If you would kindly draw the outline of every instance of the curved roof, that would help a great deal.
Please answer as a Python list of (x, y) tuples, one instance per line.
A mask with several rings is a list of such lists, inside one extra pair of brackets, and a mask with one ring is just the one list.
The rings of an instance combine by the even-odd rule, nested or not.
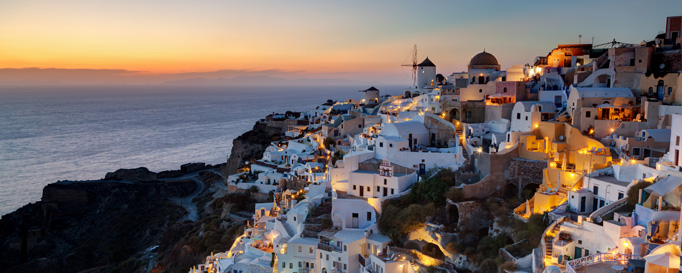
[(499, 64), (496, 58), (491, 54), (487, 52), (483, 51), (472, 58), (469, 65), (471, 66), (478, 65), (499, 65)]
[(430, 61), (428, 57), (425, 60), (419, 64), (418, 65), (418, 66), (423, 67), (435, 67), (436, 65), (432, 62)]
[(423, 123), (416, 121), (407, 121), (403, 122), (395, 123), (390, 123), (384, 124), (382, 130), (380, 134), (384, 136), (391, 136), (406, 137), (410, 134), (413, 134), (414, 136), (421, 135), (428, 135), (428, 132), (425, 127)]

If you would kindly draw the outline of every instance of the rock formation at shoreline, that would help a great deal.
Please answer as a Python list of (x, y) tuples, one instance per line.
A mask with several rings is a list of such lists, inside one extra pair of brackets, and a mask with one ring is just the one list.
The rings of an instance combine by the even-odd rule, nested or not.
[[(240, 233), (244, 221), (230, 217), (230, 212), (245, 212), (251, 210), (254, 202), (268, 197), (241, 193), (228, 195), (224, 183), (226, 175), (234, 173), (246, 161), (260, 158), (268, 145), (282, 136), (282, 128), (258, 122), (252, 129), (235, 139), (231, 155), (226, 165), (208, 166), (202, 163), (186, 163), (180, 169), (154, 173), (143, 167), (135, 169), (123, 169), (108, 173), (102, 180), (88, 181), (60, 181), (44, 187), (41, 201), (27, 205), (0, 218), (0, 272), (148, 272), (184, 272), (190, 266), (198, 263), (211, 251), (224, 251)], [(198, 221), (185, 220), (188, 213), (186, 206), (195, 206)]]

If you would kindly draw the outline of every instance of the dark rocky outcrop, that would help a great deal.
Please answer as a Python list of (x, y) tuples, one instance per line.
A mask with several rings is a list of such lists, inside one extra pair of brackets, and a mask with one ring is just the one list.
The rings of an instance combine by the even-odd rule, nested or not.
[(148, 169), (144, 167), (133, 169), (120, 169), (114, 172), (108, 172), (105, 176), (104, 180), (125, 180), (146, 181), (152, 181), (157, 179), (157, 174), (148, 170)]
[(63, 181), (47, 185), (44, 189), (41, 201), (26, 205), (14, 212), (4, 216), (0, 220), (0, 271), (15, 272), (75, 272), (95, 268), (99, 271), (131, 272), (143, 267), (139, 259), (131, 258), (142, 253), (151, 245), (157, 244), (166, 227), (176, 222), (185, 214), (185, 210), (168, 201), (168, 197), (179, 197), (187, 195), (196, 190), (197, 184), (190, 180), (169, 182), (136, 180), (123, 182), (110, 180), (98, 181)]
[(282, 128), (268, 125), (270, 123), (258, 122), (254, 125), (253, 129), (241, 135), (237, 138), (233, 140), (233, 146), (227, 164), (223, 170), (223, 175), (229, 175), (237, 173), (237, 170), (247, 161), (261, 158), (265, 150), (271, 142), (280, 139), (282, 135)]

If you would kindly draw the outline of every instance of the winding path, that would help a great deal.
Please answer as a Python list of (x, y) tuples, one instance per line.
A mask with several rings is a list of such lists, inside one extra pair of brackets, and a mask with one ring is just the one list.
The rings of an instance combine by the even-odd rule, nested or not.
[(203, 191), (204, 187), (204, 182), (197, 178), (197, 173), (192, 173), (186, 175), (175, 178), (163, 179), (165, 181), (177, 181), (189, 179), (197, 183), (197, 189), (191, 194), (187, 196), (178, 198), (169, 198), (172, 202), (184, 208), (188, 213), (180, 220), (198, 221), (198, 210), (196, 205), (192, 200), (197, 196)]

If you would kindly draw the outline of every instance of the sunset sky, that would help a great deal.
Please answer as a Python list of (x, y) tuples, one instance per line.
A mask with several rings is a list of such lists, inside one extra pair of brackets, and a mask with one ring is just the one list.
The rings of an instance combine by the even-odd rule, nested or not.
[[(257, 73), (286, 78), (321, 78), (350, 79), (400, 84), (410, 82), (409, 69), (399, 66), (410, 61), (411, 48), (417, 43), (420, 60), (427, 56), (437, 65), (439, 73), (446, 74), (464, 70), (470, 58), (484, 49), (497, 57), (504, 69), (512, 65), (532, 62), (535, 56), (545, 55), (559, 43), (577, 43), (579, 33), (584, 43), (604, 43), (613, 40), (632, 43), (653, 39), (656, 34), (665, 30), (665, 17), (680, 15), (682, 6), (679, 0), (650, 1), (455, 1), (451, 0), (403, 1), (233, 1), (225, 0), (203, 1), (148, 0), (142, 1), (67, 1), (4, 0), (0, 2), (0, 81), (10, 74), (21, 81), (26, 71), (2, 68), (40, 68), (81, 69), (52, 75), (56, 80), (77, 75), (98, 74), (131, 79), (179, 79), (170, 75), (192, 72), (194, 76), (221, 75), (225, 77)], [(223, 75), (212, 71), (228, 71)]]

